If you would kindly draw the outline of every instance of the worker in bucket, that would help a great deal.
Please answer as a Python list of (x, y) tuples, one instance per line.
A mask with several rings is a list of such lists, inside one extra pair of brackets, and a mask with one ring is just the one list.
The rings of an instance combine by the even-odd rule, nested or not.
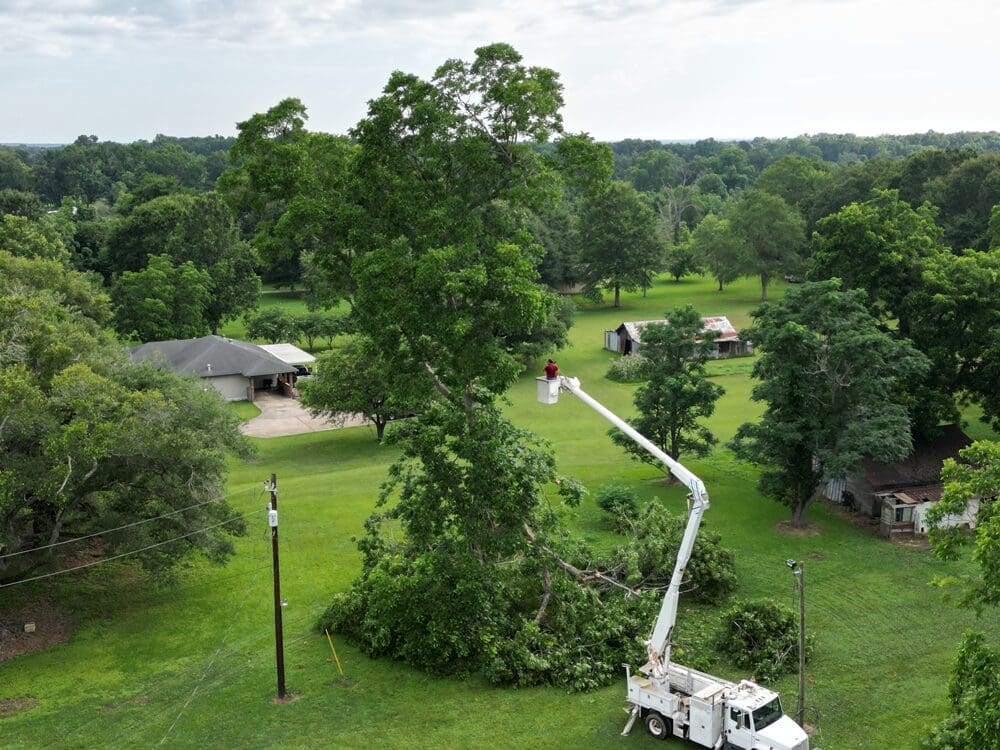
[(548, 359), (547, 363), (544, 367), (544, 371), (546, 376), (546, 379), (551, 380), (556, 380), (558, 376), (558, 366), (552, 359)]

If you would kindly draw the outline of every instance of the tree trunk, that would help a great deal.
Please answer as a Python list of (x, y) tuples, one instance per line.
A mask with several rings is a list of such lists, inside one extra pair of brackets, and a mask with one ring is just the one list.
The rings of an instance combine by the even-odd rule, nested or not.
[(620, 308), (620, 285), (615, 283), (614, 292), (614, 303), (613, 308)]
[(721, 279), (719, 279), (718, 284), (718, 291), (721, 292), (723, 291), (723, 283)]
[(808, 499), (803, 501), (798, 501), (792, 510), (792, 514), (791, 525), (795, 528), (803, 528), (807, 525), (805, 518), (805, 512), (809, 503)]
[(767, 299), (767, 287), (769, 282), (769, 278), (767, 272), (761, 272), (760, 276), (761, 282), (761, 301), (766, 303)]
[(377, 442), (381, 443), (383, 439), (384, 431), (388, 420), (383, 417), (374, 417), (373, 421), (376, 428), (377, 438)]

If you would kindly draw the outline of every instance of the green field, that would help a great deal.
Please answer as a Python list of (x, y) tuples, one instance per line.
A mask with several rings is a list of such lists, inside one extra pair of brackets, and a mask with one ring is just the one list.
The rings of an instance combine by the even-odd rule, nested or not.
[[(360, 533), (394, 451), (377, 445), (367, 427), (257, 442), (260, 455), (254, 464), (233, 463), (230, 484), (233, 505), (252, 514), (250, 535), (238, 542), (239, 553), (224, 569), (200, 565), (183, 572), (175, 587), (153, 588), (130, 566), (113, 564), (0, 592), (0, 610), (43, 598), (73, 613), (77, 627), (68, 643), (0, 665), (0, 699), (33, 698), (35, 706), (0, 717), (0, 746), (8, 748), (69, 747), (428, 748), (683, 748), (683, 743), (654, 741), (639, 728), (623, 740), (623, 683), (582, 695), (555, 689), (497, 689), (476, 678), (438, 680), (396, 662), (369, 660), (341, 640), (334, 641), (348, 678), (339, 681), (325, 637), (310, 629), (334, 592), (345, 588), (360, 568), (352, 536)], [(703, 477), (713, 500), (705, 521), (736, 554), (741, 597), (771, 596), (792, 605), (793, 581), (783, 561), (790, 558), (805, 560), (809, 630), (815, 638), (815, 655), (808, 667), (809, 720), (820, 728), (814, 743), (828, 750), (910, 748), (946, 710), (947, 672), (964, 629), (980, 626), (1000, 638), (1000, 623), (994, 613), (978, 623), (971, 613), (955, 609), (930, 583), (932, 576), (959, 573), (963, 566), (939, 563), (924, 548), (889, 545), (855, 526), (836, 511), (818, 504), (808, 515), (822, 530), (813, 537), (786, 537), (774, 529), (787, 512), (756, 493), (754, 472), (722, 450), (689, 466)], [(646, 297), (625, 294), (623, 309), (588, 305), (571, 333), (572, 347), (557, 356), (563, 372), (581, 377), (585, 389), (617, 412), (630, 413), (632, 388), (603, 378), (611, 354), (601, 350), (603, 330), (626, 320), (658, 317), (675, 302), (691, 302), (704, 314), (726, 314), (740, 328), (760, 291), (749, 279), (718, 294), (711, 280), (661, 281)], [(683, 508), (680, 488), (665, 486), (653, 468), (630, 461), (606, 438), (607, 423), (569, 395), (550, 408), (536, 404), (531, 373), (510, 392), (511, 417), (552, 441), (561, 472), (579, 477), (592, 489), (615, 476)], [(299, 699), (275, 706), (270, 553), (261, 482), (272, 471), (279, 476), (287, 683)], [(760, 410), (749, 399), (748, 359), (711, 364), (726, 392), (710, 425), (722, 441)], [(582, 536), (602, 546), (614, 543), (592, 501), (562, 514)], [(716, 610), (682, 606), (679, 641), (710, 638), (718, 614)], [(795, 705), (795, 680), (788, 676), (779, 683), (787, 708)], [(731, 679), (746, 676), (722, 661), (713, 668)]]

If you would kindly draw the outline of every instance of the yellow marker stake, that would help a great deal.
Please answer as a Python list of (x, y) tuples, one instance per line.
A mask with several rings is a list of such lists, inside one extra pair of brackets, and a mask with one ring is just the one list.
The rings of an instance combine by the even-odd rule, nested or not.
[(327, 629), (325, 631), (335, 662), (337, 665), (341, 676), (344, 676), (344, 673), (340, 663), (332, 641), (332, 639)]

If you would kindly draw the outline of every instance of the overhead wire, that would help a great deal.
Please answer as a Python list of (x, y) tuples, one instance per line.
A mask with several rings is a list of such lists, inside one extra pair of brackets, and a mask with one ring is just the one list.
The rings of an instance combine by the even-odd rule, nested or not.
[(157, 744), (158, 747), (164, 743), (191, 703), (223, 648), (228, 637), (243, 611), (248, 600), (249, 594), (257, 580), (260, 568), (257, 568), (246, 588), (241, 602), (227, 628), (220, 640), (216, 649), (190, 694), (173, 721)]
[(1, 560), (73, 543), (100, 536), (165, 518), (199, 507), (224, 500), (232, 495), (226, 495), (171, 511), (158, 516), (133, 522), (116, 527), (46, 545), (0, 555)]
[[(262, 554), (252, 554), (253, 567), (221, 577), (213, 574), (200, 576), (195, 580), (184, 583), (169, 590), (170, 595), (202, 587), (208, 584), (214, 585), (237, 578), (252, 577), (250, 590), (262, 570), (269, 569), (271, 564), (268, 555), (264, 554), (265, 548), (262, 537), (251, 535), (250, 539), (255, 543), (250, 546), (249, 551), (255, 550)], [(145, 703), (156, 704), (159, 699), (175, 689), (175, 685), (165, 678), (163, 672), (157, 672), (150, 680), (137, 684), (133, 682), (131, 686), (135, 692), (142, 695)], [(151, 721), (147, 714), (142, 713), (137, 721), (129, 724), (125, 731), (128, 737), (134, 737), (139, 724), (159, 723), (159, 717), (167, 714), (165, 709), (157, 713), (157, 717)], [(102, 718), (99, 714), (91, 718), (87, 718), (68, 732), (67, 737), (76, 737)], [(249, 636), (226, 644), (231, 648), (242, 648), (264, 636), (254, 633)], [(192, 667), (175, 672), (173, 677), (177, 679), (185, 679), (196, 674)], [(226, 678), (238, 672), (242, 667), (237, 667), (226, 672)]]
[(244, 519), (248, 516), (263, 511), (250, 511), (250, 512), (238, 515), (218, 523), (140, 548), (68, 568), (14, 581), (7, 583), (0, 584), (0, 589), (47, 578), (67, 573), (101, 564), (153, 549), (183, 539)]

